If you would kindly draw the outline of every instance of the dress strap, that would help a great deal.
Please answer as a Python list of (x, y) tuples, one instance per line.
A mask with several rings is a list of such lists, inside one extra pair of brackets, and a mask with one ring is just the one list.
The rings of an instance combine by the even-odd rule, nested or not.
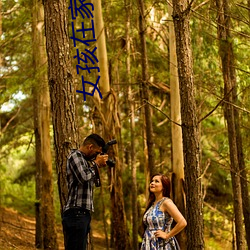
[(161, 198), (163, 199), (159, 201), (157, 205), (158, 205), (159, 208), (163, 202), (167, 199), (169, 198), (165, 197), (163, 198)]

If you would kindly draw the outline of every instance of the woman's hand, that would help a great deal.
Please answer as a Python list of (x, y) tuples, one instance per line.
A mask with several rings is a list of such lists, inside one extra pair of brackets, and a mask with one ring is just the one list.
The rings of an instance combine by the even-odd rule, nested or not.
[(167, 240), (168, 240), (168, 234), (165, 232), (161, 230), (159, 230), (154, 233), (155, 237), (160, 238)]

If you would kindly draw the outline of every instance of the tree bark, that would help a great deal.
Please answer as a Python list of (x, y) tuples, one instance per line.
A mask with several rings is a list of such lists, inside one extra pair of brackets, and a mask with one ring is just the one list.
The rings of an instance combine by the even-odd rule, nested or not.
[[(170, 95), (171, 117), (172, 122), (171, 125), (172, 149), (172, 167), (173, 171), (172, 178), (172, 183), (173, 197), (174, 201), (181, 213), (185, 216), (185, 203), (184, 180), (184, 160), (183, 155), (182, 132), (182, 128), (177, 124), (181, 124), (180, 94), (179, 85), (178, 72), (177, 61), (175, 35), (173, 21), (168, 22), (169, 28), (169, 42), (170, 64)], [(182, 250), (186, 250), (186, 233), (184, 229), (180, 234), (177, 235), (177, 239)], [(168, 8), (169, 16), (172, 16), (173, 10), (169, 3)]]
[(68, 10), (67, 1), (63, 0), (44, 0), (45, 24), (46, 45), (48, 60), (48, 77), (50, 93), (52, 117), (54, 136), (55, 160), (58, 178), (58, 185), (61, 210), (65, 204), (67, 198), (66, 171), (66, 166), (67, 156), (72, 148), (78, 148), (78, 134), (76, 122), (75, 99), (75, 95), (76, 91), (74, 86), (72, 74), (72, 65), (69, 48), (68, 23), (67, 16)]
[(103, 93), (108, 93), (110, 90), (109, 76), (107, 52), (106, 45), (106, 41), (104, 25), (103, 21), (102, 12), (101, 0), (100, 1), (96, 0), (92, 0), (95, 10), (94, 9), (95, 15), (94, 17), (95, 21), (95, 30), (97, 38), (97, 57), (99, 61), (98, 65), (100, 69), (100, 73), (101, 77), (99, 83), (99, 88), (102, 94)]
[(108, 227), (105, 214), (106, 214), (106, 210), (105, 205), (103, 193), (103, 188), (101, 185), (100, 189), (100, 193), (102, 206), (102, 215), (104, 230), (106, 245), (106, 250), (109, 250), (109, 246), (108, 231)]
[(201, 175), (199, 152), (198, 128), (196, 107), (194, 91), (193, 68), (189, 21), (190, 17), (190, 6), (187, 6), (187, 1), (183, 0), (175, 0), (173, 3), (173, 17), (175, 30), (179, 81), (180, 85), (181, 115), (182, 123), (183, 144), (184, 160), (185, 185), (186, 197), (186, 216), (188, 225), (187, 230), (187, 249), (193, 250), (204, 249), (203, 228), (202, 200), (201, 181), (200, 175)]
[[(229, 4), (227, 0), (216, 0), (217, 9), (218, 13), (218, 28), (219, 50), (220, 55), (221, 59), (224, 82), (225, 109), (224, 112), (225, 118), (227, 122), (228, 132), (229, 148), (230, 152), (231, 172), (232, 185), (233, 189), (234, 205), (235, 222), (236, 236), (236, 241), (237, 249), (245, 249), (245, 244), (243, 224), (243, 215), (241, 187), (241, 172), (239, 162), (239, 157), (242, 157), (242, 151), (240, 147), (241, 140), (239, 128), (238, 112), (237, 112), (232, 104), (236, 104), (237, 97), (236, 74), (234, 64), (234, 55), (232, 41), (230, 31), (230, 21)], [(244, 215), (249, 215), (249, 204), (245, 209), (246, 213)], [(249, 230), (248, 224), (245, 230)], [(241, 158), (241, 164), (245, 163), (242, 162), (243, 158)], [(242, 170), (245, 168), (242, 164)], [(243, 191), (246, 196), (245, 189), (243, 190)], [(245, 218), (245, 219), (249, 221), (249, 218)]]
[[(0, 37), (2, 37), (2, 32), (3, 34), (2, 29), (2, 0), (0, 0)], [(3, 56), (1, 51), (0, 53), (0, 67), (2, 67), (3, 61)]]
[(45, 45), (44, 28), (44, 15), (42, 1), (34, 0), (33, 21), (33, 53), (35, 74), (34, 99), (34, 119), (36, 143), (36, 163), (37, 167), (36, 176), (36, 194), (38, 202), (36, 218), (36, 247), (43, 249), (58, 249), (56, 228), (55, 223), (54, 205), (53, 198), (53, 185), (52, 164), (50, 142), (50, 104), (46, 65), (47, 61)]
[(245, 164), (245, 160), (243, 150), (243, 146), (241, 133), (240, 128), (240, 120), (238, 110), (234, 107), (235, 123), (236, 133), (237, 149), (239, 165), (240, 175), (241, 189), (243, 213), (244, 217), (244, 222), (245, 228), (246, 238), (248, 249), (250, 249), (250, 203), (248, 191), (248, 187), (247, 172)]
[[(95, 0), (93, 2), (95, 10), (95, 16), (94, 14), (95, 22), (95, 31), (97, 38), (97, 57), (99, 61), (100, 73), (101, 77), (99, 83), (99, 87), (101, 92), (103, 96), (102, 103), (97, 103), (97, 107), (102, 118), (103, 136), (106, 141), (116, 138), (119, 142), (118, 138), (121, 132), (120, 129), (120, 122), (117, 113), (117, 99), (115, 93), (110, 88), (107, 54), (106, 47), (106, 43), (103, 20), (102, 13), (101, 0)], [(116, 161), (115, 168), (110, 169), (112, 173), (111, 186), (111, 205), (112, 215), (114, 248), (118, 250), (126, 250), (130, 248), (129, 246), (128, 231), (126, 223), (126, 219), (123, 196), (122, 179), (122, 171), (120, 162), (118, 158), (118, 144), (114, 144), (112, 148), (110, 155)]]
[(127, 20), (126, 18), (126, 53), (127, 51), (126, 58), (126, 63), (127, 81), (129, 86), (128, 89), (128, 97), (131, 116), (130, 117), (130, 142), (131, 148), (130, 146), (131, 172), (132, 194), (131, 196), (132, 200), (132, 245), (134, 250), (138, 250), (138, 217), (137, 194), (137, 184), (136, 171), (137, 173), (135, 158), (135, 120), (134, 101), (134, 97), (132, 92), (131, 81), (131, 67), (130, 56), (131, 58), (130, 50), (131, 52), (130, 43), (130, 29), (131, 9), (132, 5), (130, 0), (126, 0), (124, 1), (126, 13)]
[(250, 27), (250, 0), (247, 1), (248, 5), (248, 16), (249, 20), (248, 21)]
[(34, 36), (33, 40), (34, 44), (33, 45), (34, 65), (36, 76), (35, 78), (37, 83), (34, 88), (34, 110), (36, 145), (36, 157), (37, 171), (36, 175), (37, 185), (37, 199), (40, 200), (39, 205), (38, 213), (36, 216), (38, 227), (37, 226), (36, 237), (38, 246), (40, 245), (42, 249), (58, 249), (55, 224), (55, 220), (53, 196), (53, 185), (52, 164), (50, 144), (50, 133), (49, 129), (50, 125), (50, 105), (49, 92), (46, 71), (46, 64), (47, 60), (46, 56), (44, 32), (44, 22), (43, 7), (41, 1), (34, 0), (33, 23), (33, 32)]
[[(155, 170), (154, 147), (153, 135), (152, 116), (152, 111), (150, 106), (147, 102), (149, 101), (149, 95), (148, 78), (149, 80), (148, 73), (147, 48), (146, 47), (146, 29), (145, 10), (144, 1), (142, 0), (138, 0), (139, 12), (139, 32), (141, 47), (141, 61), (142, 73), (141, 96), (143, 101), (145, 105), (144, 108), (145, 121), (146, 137), (147, 151), (148, 159), (148, 163), (146, 164), (148, 167), (148, 173), (151, 177), (153, 175)], [(145, 179), (149, 179), (148, 177)]]

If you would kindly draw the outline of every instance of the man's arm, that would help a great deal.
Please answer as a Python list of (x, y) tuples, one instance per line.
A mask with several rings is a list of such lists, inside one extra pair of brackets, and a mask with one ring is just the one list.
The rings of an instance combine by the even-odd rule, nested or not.
[(95, 172), (89, 165), (87, 161), (86, 161), (81, 153), (76, 151), (77, 152), (72, 153), (68, 160), (69, 166), (73, 173), (80, 183), (82, 183), (86, 181), (88, 181), (94, 178), (95, 174)]

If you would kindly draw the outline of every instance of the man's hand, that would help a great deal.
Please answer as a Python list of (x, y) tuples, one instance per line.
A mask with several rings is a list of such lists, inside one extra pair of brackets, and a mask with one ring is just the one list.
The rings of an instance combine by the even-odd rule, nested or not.
[(100, 167), (102, 167), (106, 166), (106, 162), (108, 161), (108, 156), (109, 155), (105, 154), (100, 155), (102, 154), (98, 154), (95, 160), (94, 160), (96, 164)]

